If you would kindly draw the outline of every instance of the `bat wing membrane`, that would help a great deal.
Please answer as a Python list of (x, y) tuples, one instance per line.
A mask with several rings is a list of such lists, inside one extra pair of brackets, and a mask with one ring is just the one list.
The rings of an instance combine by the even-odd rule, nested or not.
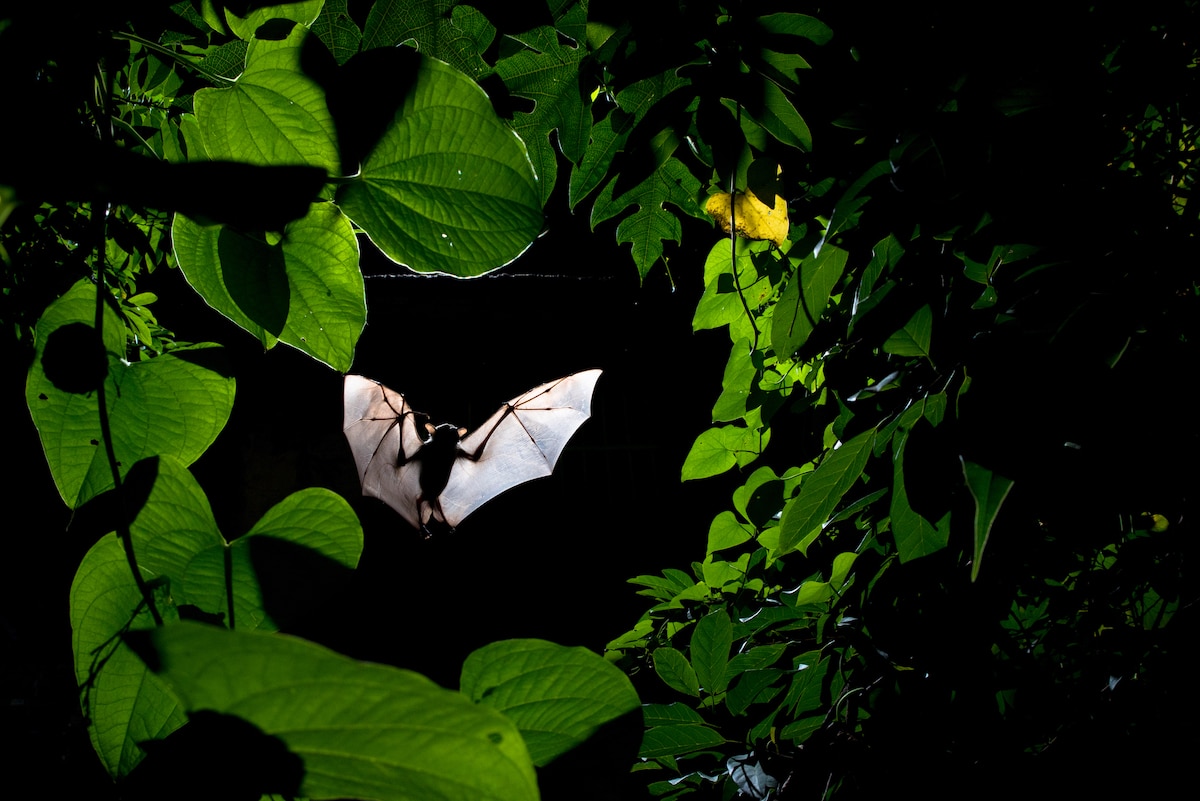
[(536, 387), (506, 403), (482, 425), (459, 443), (460, 455), (454, 462), (447, 484), (440, 497), (441, 507), (447, 521), (453, 527), (485, 502), (516, 485), (551, 474), (560, 455), (568, 440), (589, 417), (593, 390), (602, 371), (595, 369), (574, 374)]
[(354, 455), (364, 495), (381, 499), (398, 512), (415, 527), (421, 528), (418, 506), (420, 487), (419, 462), (414, 460), (423, 443), (416, 421), (417, 414), (402, 395), (374, 381), (358, 375), (347, 375), (344, 384), (344, 431)]

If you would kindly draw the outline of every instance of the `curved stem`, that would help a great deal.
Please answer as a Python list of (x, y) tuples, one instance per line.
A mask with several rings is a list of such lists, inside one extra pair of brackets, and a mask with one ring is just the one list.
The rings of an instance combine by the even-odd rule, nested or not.
[[(137, 563), (122, 487), (120, 466), (116, 456), (108, 410), (106, 387), (107, 375), (97, 389), (97, 402), (102, 441), (112, 477), (118, 508), (117, 532), (136, 585), (156, 625), (163, 626), (163, 619), (154, 601), (153, 593), (142, 575)], [(90, 210), (94, 230), (95, 250), (95, 304), (94, 327), (97, 336), (103, 343), (104, 309), (108, 288), (105, 280), (106, 264), (105, 246), (106, 238), (106, 223), (109, 210), (107, 204), (93, 203)], [(109, 145), (112, 141), (108, 100), (110, 95), (104, 70), (98, 70), (96, 81), (96, 125), (99, 138)]]

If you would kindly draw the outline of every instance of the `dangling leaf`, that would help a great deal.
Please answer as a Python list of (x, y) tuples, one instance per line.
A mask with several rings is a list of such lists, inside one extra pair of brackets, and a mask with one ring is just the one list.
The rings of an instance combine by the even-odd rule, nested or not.
[(724, 232), (729, 233), (732, 219), (737, 235), (748, 239), (770, 241), (781, 248), (788, 237), (789, 225), (786, 200), (779, 195), (775, 195), (773, 207), (768, 207), (750, 189), (733, 197), (731, 215), (731, 197), (729, 193), (718, 193), (709, 197), (704, 210), (715, 220)]

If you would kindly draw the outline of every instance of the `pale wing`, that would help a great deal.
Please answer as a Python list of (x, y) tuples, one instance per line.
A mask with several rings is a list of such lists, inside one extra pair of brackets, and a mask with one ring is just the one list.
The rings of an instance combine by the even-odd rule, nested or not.
[(347, 375), (344, 382), (344, 431), (355, 459), (364, 495), (381, 499), (399, 513), (415, 527), (420, 528), (418, 501), (420, 494), (420, 461), (414, 460), (423, 443), (415, 419), (417, 414), (402, 395), (374, 381), (358, 375)]
[(459, 444), (460, 453), (451, 470), (448, 482), (440, 497), (441, 507), (449, 524), (455, 526), (475, 509), (515, 485), (551, 474), (567, 441), (590, 416), (592, 394), (601, 371), (597, 369), (574, 374), (539, 386), (504, 404), (494, 415)]

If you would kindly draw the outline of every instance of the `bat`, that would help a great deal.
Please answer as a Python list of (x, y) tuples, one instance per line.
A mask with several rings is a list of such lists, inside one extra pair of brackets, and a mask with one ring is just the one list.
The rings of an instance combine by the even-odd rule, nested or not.
[(435, 528), (452, 530), (473, 511), (501, 493), (523, 482), (550, 475), (567, 441), (590, 416), (591, 398), (601, 370), (591, 369), (542, 384), (504, 403), (489, 419), (471, 433), (450, 424), (432, 425), (429, 416), (414, 410), (403, 395), (361, 375), (346, 375), (344, 382), (344, 431), (355, 459), (364, 495), (381, 499), (427, 535)]

